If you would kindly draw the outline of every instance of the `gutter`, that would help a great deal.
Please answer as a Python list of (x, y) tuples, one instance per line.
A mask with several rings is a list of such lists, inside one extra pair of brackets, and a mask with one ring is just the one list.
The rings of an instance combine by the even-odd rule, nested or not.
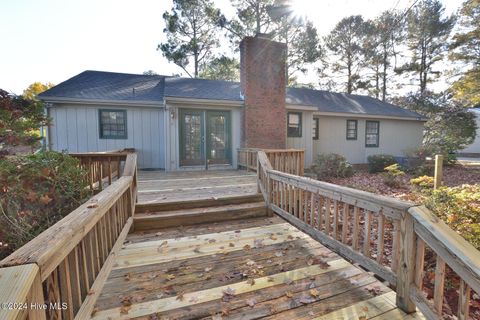
[(165, 101), (171, 103), (182, 103), (191, 104), (204, 105), (206, 104), (220, 106), (231, 106), (240, 107), (244, 106), (244, 101), (236, 100), (226, 100), (208, 99), (188, 98), (165, 96)]
[(47, 109), (48, 107), (52, 107), (52, 105), (48, 105), (50, 103), (67, 103), (72, 104), (95, 105), (107, 105), (130, 106), (149, 107), (164, 108), (164, 101), (150, 101), (128, 100), (112, 100), (90, 99), (75, 98), (55, 97), (38, 97), (47, 104)]

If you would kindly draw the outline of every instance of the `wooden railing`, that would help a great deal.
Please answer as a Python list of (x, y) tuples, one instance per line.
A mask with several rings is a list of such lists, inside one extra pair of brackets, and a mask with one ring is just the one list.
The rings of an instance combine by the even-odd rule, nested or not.
[(87, 172), (86, 180), (91, 190), (97, 192), (102, 191), (105, 186), (113, 184), (112, 182), (121, 177), (122, 168), (125, 164), (126, 158), (128, 154), (133, 152), (133, 150), (125, 151), (127, 150), (120, 150), (116, 151), (83, 153), (70, 153), (70, 155), (80, 160), (80, 166), (86, 170)]
[[(0, 319), (18, 319), (27, 317), (31, 319), (85, 319), (90, 317), (95, 301), (111, 268), (115, 254), (120, 248), (132, 225), (136, 195), (136, 154), (130, 153), (125, 156), (125, 163), (122, 176), (102, 191), (54, 225), (0, 262), (0, 303), (14, 303), (26, 308), (0, 308)], [(38, 303), (38, 309), (31, 307), (30, 303)], [(47, 307), (43, 308), (45, 302)]]
[(290, 149), (266, 149), (246, 148), (238, 149), (238, 166), (245, 168), (248, 170), (257, 171), (257, 152), (262, 151), (265, 153), (271, 164), (272, 168), (279, 171), (302, 176), (304, 175), (304, 150)]
[[(459, 290), (459, 307), (457, 313), (459, 319), (469, 319), (469, 308), (472, 292), (480, 293), (480, 252), (468, 243), (425, 208), (391, 198), (273, 170), (267, 156), (263, 151), (259, 151), (257, 158), (258, 173), (257, 180), (259, 190), (264, 196), (268, 208), (290, 223), (339, 254), (373, 272), (378, 276), (390, 283), (397, 293), (397, 306), (408, 313), (415, 312), (417, 306), (428, 319), (442, 319), (446, 264), (460, 281)], [(425, 274), (424, 266), (426, 245), (436, 256), (433, 303), (427, 299), (422, 287)]]

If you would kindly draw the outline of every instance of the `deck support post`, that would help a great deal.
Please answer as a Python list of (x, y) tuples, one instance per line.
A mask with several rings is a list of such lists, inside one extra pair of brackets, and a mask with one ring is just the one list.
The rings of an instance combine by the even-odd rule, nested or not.
[(408, 212), (404, 212), (404, 217), (400, 221), (400, 241), (399, 260), (397, 272), (396, 299), (396, 306), (408, 314), (416, 311), (416, 307), (410, 296), (410, 289), (414, 284), (416, 250), (416, 236), (414, 230), (414, 219)]
[(444, 159), (443, 155), (435, 155), (435, 162), (434, 181), (434, 188), (435, 190), (439, 188), (442, 184), (443, 174), (443, 159)]

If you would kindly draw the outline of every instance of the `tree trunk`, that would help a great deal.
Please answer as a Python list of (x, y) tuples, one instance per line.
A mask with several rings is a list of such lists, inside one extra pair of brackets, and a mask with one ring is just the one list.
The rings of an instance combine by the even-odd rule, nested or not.
[(388, 58), (387, 51), (384, 47), (383, 63), (383, 67), (382, 82), (383, 80), (382, 87), (382, 101), (385, 101), (386, 99), (387, 87), (387, 70)]

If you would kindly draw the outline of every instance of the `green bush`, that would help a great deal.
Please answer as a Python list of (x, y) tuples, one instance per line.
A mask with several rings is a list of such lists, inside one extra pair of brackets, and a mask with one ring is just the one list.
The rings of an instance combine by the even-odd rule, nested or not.
[(372, 155), (368, 156), (367, 161), (368, 159), (368, 169), (370, 173), (384, 172), (384, 168), (396, 163), (395, 158), (391, 155), (383, 154), (379, 154), (377, 155)]
[(474, 185), (464, 185), (456, 187), (442, 187), (429, 193), (425, 201), (425, 205), (475, 247), (480, 250), (480, 184)]
[(328, 154), (321, 154), (317, 156), (313, 169), (313, 171), (317, 174), (317, 178), (320, 180), (337, 177), (349, 177), (353, 175), (354, 171), (351, 165), (344, 156), (333, 153)]
[(384, 168), (385, 172), (383, 173), (382, 174), (384, 182), (387, 186), (393, 187), (397, 187), (401, 186), (402, 182), (399, 178), (405, 175), (405, 174), (401, 169), (399, 165), (395, 163), (391, 165)]
[(3, 249), (0, 253), (0, 256), (5, 256), (30, 240), (65, 216), (85, 201), (90, 195), (85, 179), (86, 171), (80, 168), (78, 160), (66, 154), (55, 152), (45, 152), (39, 154), (23, 156), (11, 156), (0, 160), (0, 240)]
[(429, 189), (433, 188), (434, 184), (434, 178), (430, 176), (424, 175), (416, 178), (414, 178), (410, 180), (410, 184), (417, 187), (421, 189)]

